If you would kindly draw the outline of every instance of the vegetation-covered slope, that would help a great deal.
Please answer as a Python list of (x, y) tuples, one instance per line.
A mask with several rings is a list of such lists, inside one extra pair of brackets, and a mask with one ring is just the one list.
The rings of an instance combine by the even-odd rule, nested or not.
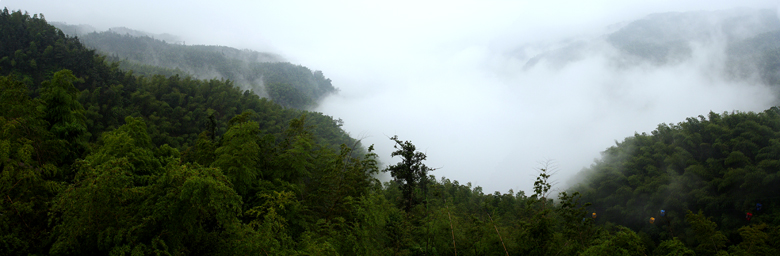
[(140, 32), (126, 29), (115, 29), (107, 31), (83, 34), (79, 36), (81, 42), (103, 54), (109, 56), (109, 60), (118, 61), (121, 69), (132, 70), (137, 74), (145, 75), (160, 74), (187, 74), (199, 79), (227, 79), (232, 81), (239, 87), (246, 90), (252, 90), (264, 97), (268, 97), (280, 105), (301, 109), (310, 109), (324, 97), (338, 90), (332, 86), (330, 79), (325, 78), (321, 71), (312, 71), (305, 67), (282, 61), (282, 58), (274, 54), (238, 49), (222, 46), (186, 45), (153, 38)]
[[(77, 38), (68, 37), (36, 15), (29, 17), (17, 12), (8, 14), (4, 23), (2, 37), (3, 46), (0, 50), (0, 75), (13, 75), (24, 82), (35, 96), (43, 80), (49, 80), (56, 71), (69, 68), (80, 81), (73, 84), (80, 93), (77, 97), (85, 110), (84, 114), (88, 119), (88, 128), (94, 139), (104, 130), (113, 129), (124, 123), (124, 118), (129, 115), (146, 117), (153, 140), (159, 145), (167, 143), (174, 147), (180, 148), (193, 144), (200, 132), (208, 131), (218, 135), (227, 131), (228, 122), (232, 117), (245, 111), (254, 111), (262, 123), (261, 128), (271, 133), (280, 133), (289, 121), (307, 112), (291, 109), (285, 109), (254, 94), (236, 87), (230, 80), (201, 80), (175, 75), (167, 77), (160, 75), (135, 76), (130, 72), (121, 71), (116, 64), (106, 61), (105, 57), (97, 55), (94, 51), (84, 47)], [(308, 118), (326, 144), (338, 145), (344, 143), (351, 145), (355, 143), (340, 127), (342, 121), (314, 112), (308, 112)], [(275, 64), (268, 64), (272, 70)]]
[[(0, 20), (0, 255), (590, 255), (726, 255), (776, 255), (780, 246), (777, 212), (777, 136), (780, 114), (774, 108), (762, 113), (711, 114), (709, 119), (691, 119), (677, 126), (662, 125), (651, 135), (638, 135), (608, 150), (605, 159), (591, 167), (578, 191), (554, 195), (548, 170), (542, 167), (535, 183), (532, 195), (519, 192), (484, 194), (481, 188), (433, 176), (436, 170), (425, 167), (425, 156), (410, 142), (393, 137), (399, 162), (384, 169), (395, 179), (382, 185), (372, 176), (379, 171), (374, 154), (361, 152), (359, 144), (339, 128), (340, 122), (322, 114), (284, 108), (223, 80), (201, 80), (174, 75), (134, 76), (47, 24), (42, 16), (2, 10)], [(740, 219), (756, 202), (764, 204), (750, 221)], [(659, 207), (667, 211), (665, 218), (653, 215)], [(653, 225), (646, 221), (651, 215), (659, 218)]]
[[(0, 247), (5, 254), (49, 253), (56, 254), (150, 253), (157, 252), (199, 254), (260, 252), (256, 244), (268, 242), (271, 250), (278, 236), (261, 238), (263, 227), (278, 231), (272, 221), (294, 220), (292, 233), (297, 239), (319, 218), (289, 218), (303, 211), (313, 216), (323, 211), (335, 217), (338, 208), (324, 208), (323, 204), (349, 196), (357, 198), (371, 188), (373, 159), (369, 156), (364, 162), (361, 145), (340, 129), (340, 121), (318, 113), (285, 108), (235, 87), (226, 80), (198, 80), (176, 76), (166, 77), (158, 75), (139, 77), (123, 71), (47, 23), (41, 16), (5, 10), (0, 15), (0, 68), (1, 126), (0, 151), (0, 192), (3, 199), (0, 205)], [(296, 211), (279, 215), (267, 211), (286, 205), (287, 200), (301, 206)], [(267, 200), (278, 200), (281, 205), (271, 204)], [(325, 189), (337, 185), (345, 189)]]
[[(780, 155), (780, 110), (773, 108), (760, 113), (710, 113), (708, 117), (690, 118), (676, 125), (663, 124), (650, 134), (637, 134), (603, 152), (603, 159), (579, 174), (583, 182), (569, 190), (582, 192), (584, 200), (594, 203), (592, 207), (604, 220), (640, 231), (656, 240), (679, 237), (688, 244), (695, 244), (694, 238), (697, 232), (685, 223), (686, 211), (701, 212), (712, 219), (732, 243), (741, 242), (742, 227), (757, 223), (764, 223), (776, 228), (780, 223)], [(648, 221), (651, 217), (659, 219), (653, 224)], [(665, 210), (666, 216), (660, 216), (660, 210)], [(746, 219), (749, 212), (752, 218)]]

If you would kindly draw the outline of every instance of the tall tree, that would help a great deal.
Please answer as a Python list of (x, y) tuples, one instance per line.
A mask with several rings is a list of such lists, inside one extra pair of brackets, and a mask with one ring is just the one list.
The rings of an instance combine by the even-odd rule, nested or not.
[(692, 228), (695, 233), (695, 238), (699, 244), (695, 249), (696, 255), (716, 255), (721, 250), (725, 248), (728, 240), (720, 231), (716, 230), (717, 224), (704, 215), (704, 214), (701, 210), (697, 215), (690, 211), (689, 210), (685, 218)]
[(240, 122), (236, 121), (222, 137), (222, 146), (216, 149), (215, 154), (216, 158), (211, 166), (220, 168), (230, 180), (233, 185), (235, 190), (242, 196), (246, 195), (250, 188), (262, 174), (258, 168), (260, 163), (260, 147), (257, 142), (260, 138), (258, 135), (260, 131), (257, 122), (251, 121), (246, 121)]
[(70, 70), (65, 69), (55, 73), (52, 80), (42, 82), (42, 87), (41, 98), (44, 103), (44, 120), (49, 122), (51, 133), (57, 138), (56, 142), (62, 151), (60, 162), (66, 164), (81, 156), (86, 147), (86, 143), (88, 138), (86, 123), (85, 111), (78, 99), (80, 92), (74, 87), (73, 83), (79, 81)]
[(428, 178), (428, 172), (436, 169), (430, 168), (423, 163), (427, 158), (427, 154), (417, 151), (415, 146), (409, 141), (401, 141), (397, 135), (389, 138), (395, 142), (394, 148), (398, 150), (391, 153), (392, 157), (401, 156), (401, 162), (387, 167), (383, 172), (390, 172), (395, 181), (400, 185), (402, 191), (403, 201), (402, 207), (405, 211), (409, 212), (415, 205), (419, 204), (420, 200), (416, 198), (415, 191), (419, 187), (424, 194), (427, 190)]

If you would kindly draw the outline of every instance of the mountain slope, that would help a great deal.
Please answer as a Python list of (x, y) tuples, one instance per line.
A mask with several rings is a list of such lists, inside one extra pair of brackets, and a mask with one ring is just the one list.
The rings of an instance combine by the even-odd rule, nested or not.
[[(42, 17), (3, 10), (0, 18), (0, 60), (0, 212), (0, 251), (5, 255), (90, 255), (125, 254), (214, 255), (563, 255), (701, 255), (729, 254), (740, 255), (776, 255), (780, 246), (776, 199), (780, 151), (780, 110), (773, 108), (761, 113), (712, 114), (675, 125), (662, 125), (650, 135), (637, 135), (606, 151), (604, 159), (585, 172), (579, 192), (554, 194), (549, 165), (541, 168), (534, 183), (532, 195), (516, 192), (486, 194), (478, 187), (428, 175), (423, 163), (427, 156), (410, 142), (393, 137), (400, 162), (388, 171), (402, 174), (383, 185), (371, 177), (379, 171), (375, 154), (358, 154), (348, 147), (360, 145), (340, 129), (341, 121), (318, 113), (285, 108), (222, 80), (199, 80), (189, 77), (153, 75), (135, 76), (47, 24)], [(739, 220), (758, 201), (764, 207), (753, 212), (754, 220)], [(659, 217), (657, 208), (666, 209), (666, 216)], [(647, 220), (651, 215), (659, 218), (653, 224)], [(623, 222), (635, 230), (614, 224)]]
[[(120, 67), (143, 75), (152, 74), (186, 74), (198, 79), (229, 79), (242, 89), (254, 91), (262, 97), (267, 97), (284, 106), (300, 109), (312, 109), (323, 97), (338, 91), (320, 71), (314, 72), (305, 67), (285, 62), (276, 54), (237, 49), (223, 46), (185, 45), (181, 41), (167, 42), (165, 38), (175, 40), (179, 39), (167, 34), (156, 35), (124, 28), (114, 28), (108, 31), (79, 34), (81, 42), (103, 54), (108, 55), (109, 59), (120, 63)], [(65, 26), (61, 23), (54, 23), (64, 31), (73, 31), (74, 28)]]
[[(780, 161), (780, 109), (772, 108), (760, 113), (710, 113), (707, 117), (689, 118), (684, 122), (673, 125), (662, 124), (650, 134), (637, 134), (604, 151), (601, 159), (574, 177), (581, 182), (568, 190), (582, 192), (584, 200), (594, 203), (592, 207), (599, 215), (601, 220), (623, 225), (643, 232), (657, 239), (668, 239), (674, 236), (681, 236), (688, 227), (684, 218), (687, 211), (702, 212), (707, 216), (712, 216), (714, 221), (730, 240), (735, 243), (742, 241), (737, 230), (741, 227), (754, 223), (765, 223), (775, 226), (780, 225)], [(651, 216), (664, 221), (654, 225), (648, 222)], [(659, 210), (665, 210), (666, 216), (661, 219)], [(752, 213), (753, 219), (746, 220), (746, 213)], [(693, 243), (692, 237), (688, 236), (687, 243)]]

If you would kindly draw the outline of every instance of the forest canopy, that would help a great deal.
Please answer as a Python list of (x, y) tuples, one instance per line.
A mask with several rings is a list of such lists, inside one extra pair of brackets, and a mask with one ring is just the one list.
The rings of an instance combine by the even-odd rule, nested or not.
[(251, 90), (260, 95), (268, 98), (282, 106), (300, 109), (312, 109), (326, 96), (338, 91), (332, 84), (330, 79), (326, 78), (321, 71), (313, 71), (306, 67), (285, 62), (280, 56), (270, 53), (242, 50), (224, 46), (186, 45), (182, 42), (167, 42), (144, 33), (123, 28), (116, 28), (103, 32), (77, 33), (78, 29), (61, 23), (55, 23), (63, 31), (71, 31), (70, 35), (77, 36), (84, 45), (106, 56), (109, 61), (117, 62), (122, 70), (132, 70), (135, 75), (169, 75), (191, 76), (198, 79), (227, 79), (234, 82), (236, 86), (245, 90)]

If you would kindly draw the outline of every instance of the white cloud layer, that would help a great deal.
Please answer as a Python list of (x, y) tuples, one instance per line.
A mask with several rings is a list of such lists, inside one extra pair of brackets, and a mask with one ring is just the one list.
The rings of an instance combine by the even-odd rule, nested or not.
[[(344, 128), (355, 136), (367, 136), (365, 144), (374, 144), (384, 163), (397, 162), (389, 157), (393, 145), (386, 136), (398, 135), (403, 140), (410, 140), (429, 156), (428, 166), (442, 168), (431, 174), (483, 186), (486, 192), (520, 190), (530, 193), (539, 162), (550, 158), (557, 163), (561, 181), (589, 164), (606, 148), (637, 132), (650, 132), (660, 123), (676, 123), (692, 116), (705, 115), (710, 111), (762, 111), (776, 101), (765, 87), (747, 82), (725, 81), (717, 72), (722, 61), (724, 44), (695, 45), (690, 60), (667, 66), (641, 65), (619, 68), (611, 60), (618, 54), (598, 37), (611, 25), (638, 19), (655, 12), (729, 9), (739, 6), (777, 9), (778, 1), (395, 1), (377, 3), (370, 1), (123, 1), (74, 0), (70, 1), (3, 0), (0, 4), (9, 8), (44, 14), (48, 20), (91, 25), (99, 29), (121, 26), (157, 33), (169, 33), (181, 36), (189, 44), (212, 44), (279, 53), (289, 60), (324, 72), (342, 92), (323, 102), (320, 111), (344, 120)], [(566, 38), (585, 38), (594, 43), (580, 60), (559, 68), (543, 60), (532, 68), (524, 71), (525, 61)]]

